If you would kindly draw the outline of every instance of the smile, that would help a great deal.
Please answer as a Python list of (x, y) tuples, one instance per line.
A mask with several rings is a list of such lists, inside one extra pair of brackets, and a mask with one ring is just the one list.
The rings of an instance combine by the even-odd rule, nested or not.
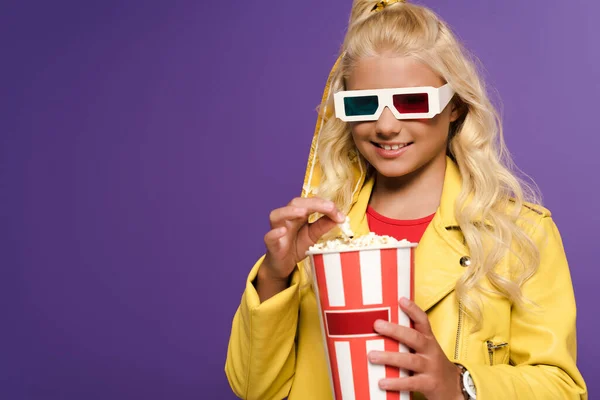
[(398, 150), (412, 144), (412, 142), (407, 143), (387, 144), (382, 144), (374, 142), (372, 142), (374, 145), (385, 150)]

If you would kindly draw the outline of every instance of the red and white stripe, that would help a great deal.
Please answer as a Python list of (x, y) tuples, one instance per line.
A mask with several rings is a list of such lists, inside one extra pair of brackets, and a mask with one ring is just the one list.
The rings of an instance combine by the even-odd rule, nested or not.
[(410, 393), (387, 392), (378, 388), (379, 379), (406, 376), (407, 372), (391, 367), (371, 364), (367, 359), (367, 353), (373, 350), (388, 351), (408, 351), (404, 345), (400, 345), (395, 341), (376, 334), (373, 329), (373, 322), (378, 319), (385, 319), (401, 325), (410, 326), (410, 319), (398, 308), (398, 298), (403, 297), (413, 298), (413, 247), (396, 249), (366, 250), (337, 253), (315, 254), (312, 258), (317, 287), (315, 288), (321, 308), (321, 320), (326, 339), (326, 348), (329, 356), (334, 396), (336, 400), (411, 400)]

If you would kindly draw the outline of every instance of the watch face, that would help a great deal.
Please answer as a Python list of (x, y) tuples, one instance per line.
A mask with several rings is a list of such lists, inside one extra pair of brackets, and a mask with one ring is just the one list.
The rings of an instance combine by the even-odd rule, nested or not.
[(463, 379), (463, 384), (468, 394), (472, 399), (476, 399), (476, 388), (473, 380), (469, 372), (467, 370), (464, 374)]

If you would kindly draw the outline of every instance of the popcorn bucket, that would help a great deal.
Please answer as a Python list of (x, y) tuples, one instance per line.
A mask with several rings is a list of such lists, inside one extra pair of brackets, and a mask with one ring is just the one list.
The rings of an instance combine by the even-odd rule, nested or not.
[(377, 247), (373, 246), (364, 249), (322, 250), (314, 250), (307, 252), (311, 260), (313, 275), (313, 285), (317, 300), (324, 342), (329, 361), (330, 380), (335, 400), (410, 400), (411, 396), (409, 392), (387, 392), (378, 387), (379, 379), (408, 376), (408, 372), (394, 367), (371, 364), (366, 357), (371, 350), (398, 352), (408, 352), (407, 348), (396, 341), (377, 334), (372, 327), (377, 318), (401, 325), (411, 326), (411, 322), (404, 312), (399, 309), (398, 301), (401, 296), (413, 299), (413, 286), (414, 250), (416, 243), (401, 242)]

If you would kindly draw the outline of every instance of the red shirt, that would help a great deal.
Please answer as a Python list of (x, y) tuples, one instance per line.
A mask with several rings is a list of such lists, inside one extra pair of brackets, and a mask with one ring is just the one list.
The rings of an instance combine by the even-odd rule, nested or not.
[(371, 231), (380, 236), (387, 235), (399, 240), (405, 239), (416, 244), (420, 241), (422, 236), (435, 214), (423, 218), (412, 220), (399, 220), (386, 217), (378, 213), (369, 205), (367, 208), (367, 218), (370, 231)]

